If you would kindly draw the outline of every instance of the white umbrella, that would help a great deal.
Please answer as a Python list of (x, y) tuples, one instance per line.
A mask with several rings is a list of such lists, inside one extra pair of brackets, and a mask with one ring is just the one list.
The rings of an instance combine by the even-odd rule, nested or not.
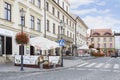
[(33, 46), (40, 48), (41, 50), (45, 50), (52, 49), (58, 47), (59, 47), (58, 43), (57, 43), (46, 38), (40, 37), (33, 37), (35, 38), (30, 38), (30, 44)]
[(88, 49), (90, 48), (86, 45), (84, 45), (80, 47), (77, 48), (80, 49)]

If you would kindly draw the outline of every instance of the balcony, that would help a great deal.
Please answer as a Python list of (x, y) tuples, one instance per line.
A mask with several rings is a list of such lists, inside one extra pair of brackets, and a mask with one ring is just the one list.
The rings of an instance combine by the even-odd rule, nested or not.
[(62, 36), (62, 37), (66, 42), (73, 43), (74, 41), (74, 39), (63, 34), (61, 35), (58, 35), (58, 39), (60, 39), (61, 36)]

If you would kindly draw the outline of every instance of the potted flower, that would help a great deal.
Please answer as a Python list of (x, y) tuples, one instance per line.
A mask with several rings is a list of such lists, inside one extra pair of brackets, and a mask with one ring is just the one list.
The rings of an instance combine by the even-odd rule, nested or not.
[(27, 34), (24, 32), (19, 32), (18, 34), (17, 32), (15, 39), (18, 44), (27, 44), (29, 41), (28, 34)]

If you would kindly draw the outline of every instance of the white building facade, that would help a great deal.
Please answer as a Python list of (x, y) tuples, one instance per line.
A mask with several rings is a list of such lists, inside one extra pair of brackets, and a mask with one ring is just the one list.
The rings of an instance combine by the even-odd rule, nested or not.
[(87, 33), (88, 27), (87, 26), (80, 17), (76, 17), (76, 22), (77, 20), (76, 25), (76, 34), (77, 42), (76, 42), (78, 47), (82, 46), (87, 44)]
[[(23, 31), (30, 35), (29, 36), (29, 37), (44, 36), (49, 39), (56, 42), (62, 37), (64, 40), (65, 38), (65, 47), (70, 48), (72, 51), (72, 46), (75, 42), (76, 38), (75, 40), (75, 28), (76, 20), (71, 16), (69, 14), (70, 5), (67, 0), (46, 0), (46, 9), (44, 3), (45, 0), (0, 0), (0, 55), (1, 55), (0, 57), (9, 56), (13, 56), (17, 54), (20, 54), (20, 46), (16, 43), (15, 39), (15, 35), (19, 32), (21, 32), (21, 22), (20, 9), (21, 11), (22, 7), (25, 12), (25, 14), (24, 19), (22, 23), (24, 24)], [(24, 55), (34, 55), (35, 50), (33, 46), (32, 48), (29, 44), (24, 46)], [(52, 53), (56, 52), (54, 51), (56, 50), (52, 50)], [(83, 29), (83, 34), (85, 37), (84, 31)], [(63, 21), (62, 22), (62, 23), (59, 22)], [(46, 15), (45, 13), (46, 11)], [(45, 25), (46, 23), (46, 27)], [(62, 29), (61, 27), (62, 25)], [(86, 31), (85, 32), (86, 34)]]
[[(44, 6), (45, 5), (41, 4), (45, 2), (42, 0), (41, 0), (42, 2), (38, 1), (40, 0), (34, 0), (37, 2), (32, 2), (32, 0), (31, 1), (25, 0), (0, 0), (0, 53), (1, 57), (7, 57), (5, 56), (11, 57), (17, 54), (20, 54), (20, 46), (16, 43), (15, 39), (15, 35), (19, 32), (21, 32), (21, 19), (20, 10), (23, 8), (25, 12), (24, 21), (23, 19), (24, 28), (23, 26), (23, 31), (29, 34), (29, 36), (42, 36), (44, 32), (44, 26), (43, 22), (44, 24), (43, 17), (43, 10)], [(30, 46), (25, 45), (24, 48), (24, 55), (31, 55), (34, 53), (30, 53)], [(27, 52), (27, 47), (29, 50), (29, 52)]]

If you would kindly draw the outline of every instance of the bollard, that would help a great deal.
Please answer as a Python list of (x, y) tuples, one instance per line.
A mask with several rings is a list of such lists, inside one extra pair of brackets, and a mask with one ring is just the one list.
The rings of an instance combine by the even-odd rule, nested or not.
[(39, 68), (42, 69), (43, 69), (43, 63), (40, 63)]
[(54, 62), (53, 67), (56, 68), (56, 64)]

